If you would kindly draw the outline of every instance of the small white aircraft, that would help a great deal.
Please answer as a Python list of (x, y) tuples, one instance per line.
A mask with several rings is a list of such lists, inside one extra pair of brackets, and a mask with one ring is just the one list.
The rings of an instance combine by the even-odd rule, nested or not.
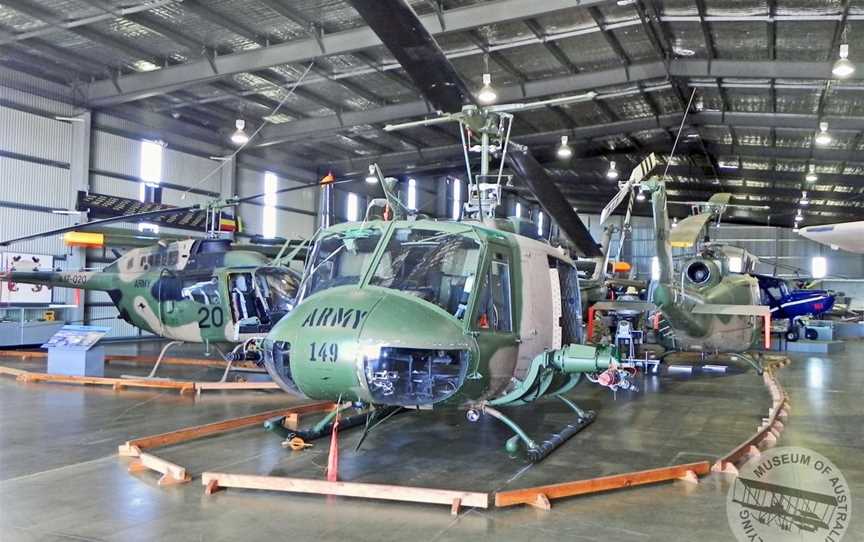
[(804, 237), (816, 242), (830, 246), (833, 249), (842, 249), (853, 253), (864, 254), (864, 221), (855, 221), (828, 225), (810, 226), (799, 229), (798, 233)]

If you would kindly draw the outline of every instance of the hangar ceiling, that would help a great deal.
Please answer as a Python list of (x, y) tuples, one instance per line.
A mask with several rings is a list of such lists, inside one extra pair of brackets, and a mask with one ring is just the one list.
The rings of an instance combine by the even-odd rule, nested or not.
[[(832, 79), (831, 69), (841, 43), (849, 43), (853, 63), (864, 48), (864, 1), (829, 0), (409, 0), (463, 77), (477, 88), (488, 69), (501, 102), (545, 98), (595, 90), (592, 101), (517, 114), (513, 139), (530, 145), (580, 211), (596, 212), (617, 189), (605, 176), (612, 159), (624, 173), (648, 153), (668, 154), (694, 88), (695, 95), (683, 128), (679, 155), (670, 168), (670, 198), (700, 200), (721, 189), (734, 193), (733, 203), (771, 204), (771, 212), (748, 211), (751, 221), (790, 226), (804, 189), (811, 203), (804, 208), (805, 225), (861, 219), (864, 196), (864, 94), (863, 67), (847, 80)], [(446, 171), (462, 164), (458, 133), (445, 125), (385, 133), (383, 125), (432, 113), (413, 85), (353, 9), (344, 0), (38, 0), (0, 1), (0, 65), (69, 88), (79, 104), (225, 148), (236, 118), (244, 118), (252, 131), (266, 122), (248, 155), (312, 172), (331, 169), (342, 175), (362, 173), (371, 160), (404, 171)], [(554, 150), (564, 134), (576, 150), (571, 160), (558, 160)], [(820, 122), (827, 122), (831, 142), (822, 146), (814, 142)], [(310, 63), (312, 67), (289, 97), (284, 99)], [(804, 175), (813, 169), (819, 180), (807, 183)]]

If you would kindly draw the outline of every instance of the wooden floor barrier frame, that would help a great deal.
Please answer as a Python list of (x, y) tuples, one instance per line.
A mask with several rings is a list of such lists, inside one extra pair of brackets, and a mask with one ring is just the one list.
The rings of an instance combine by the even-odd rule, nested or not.
[(770, 361), (765, 367), (763, 373), (763, 382), (771, 394), (772, 404), (768, 411), (768, 417), (764, 418), (755, 433), (730, 452), (716, 461), (712, 467), (712, 472), (720, 472), (737, 475), (739, 467), (751, 458), (760, 456), (761, 452), (776, 445), (791, 412), (791, 406), (789, 398), (777, 379), (776, 371), (792, 362), (787, 356), (771, 356), (766, 358)]
[[(776, 371), (790, 362), (789, 358), (773, 356), (765, 368), (763, 379), (772, 396), (772, 407), (755, 434), (712, 465), (707, 461), (661, 467), (640, 471), (527, 488), (490, 493), (446, 490), (405, 486), (343, 482), (330, 482), (321, 480), (212, 472), (202, 472), (202, 483), (208, 496), (224, 488), (236, 488), (330, 495), (437, 504), (449, 504), (454, 515), (464, 506), (487, 508), (493, 496), (495, 508), (525, 504), (544, 510), (551, 510), (551, 500), (677, 480), (698, 483), (698, 477), (714, 472), (737, 472), (735, 465), (763, 449), (774, 445), (790, 412), (788, 398), (776, 378)], [(157, 457), (145, 450), (191, 440), (256, 424), (276, 416), (286, 415), (295, 428), (301, 414), (335, 408), (331, 403), (316, 403), (290, 409), (281, 409), (129, 441), (119, 447), (119, 455), (137, 458), (130, 466), (130, 471), (149, 469), (161, 473), (160, 485), (187, 482), (192, 478), (185, 468)]]
[(681, 480), (695, 483), (699, 477), (709, 474), (711, 465), (708, 461), (662, 467), (640, 471), (575, 481), (570, 481), (554, 484), (499, 492), (495, 492), (495, 507), (504, 507), (525, 504), (544, 510), (551, 509), (551, 500), (562, 498), (607, 491), (675, 480)]
[(251, 415), (181, 429), (165, 433), (129, 440), (117, 448), (120, 456), (134, 458), (129, 467), (129, 472), (152, 470), (162, 474), (158, 485), (169, 485), (188, 482), (193, 478), (186, 468), (161, 458), (151, 453), (154, 449), (245, 428), (259, 424), (273, 417), (283, 416), (296, 427), (301, 415), (330, 411), (336, 406), (328, 401), (307, 404), (267, 411)]
[[(224, 360), (176, 357), (164, 357), (161, 363), (165, 365), (190, 366), (223, 369), (228, 365)], [(157, 359), (151, 356), (109, 354), (105, 356), (105, 364), (116, 363), (122, 363), (148, 365), (154, 365)], [(42, 359), (47, 359), (47, 352), (43, 351), (0, 350), (0, 358), (13, 358), (21, 360)], [(257, 366), (254, 363), (246, 362), (233, 362), (232, 367), (241, 369), (246, 368), (253, 368)]]
[[(96, 377), (54, 374), (37, 372), (0, 365), (0, 375), (14, 376), (21, 383), (49, 382), (66, 384), (110, 386), (116, 391), (132, 388), (147, 388), (176, 389), (181, 394), (198, 394), (208, 390), (238, 391), (247, 390), (276, 390), (280, 387), (273, 381), (216, 382), (164, 379)], [(225, 361), (184, 358), (164, 358), (163, 363), (184, 366), (223, 368), (227, 365)], [(47, 353), (39, 351), (0, 351), (0, 357), (15, 358), (22, 360), (47, 358)], [(140, 356), (108, 355), (105, 363), (113, 362), (155, 364), (155, 359)], [(235, 365), (236, 368), (247, 368), (246, 365)]]
[(319, 480), (310, 479), (211, 472), (203, 472), (202, 483), (205, 487), (205, 494), (210, 495), (224, 488), (237, 488), (339, 496), (445, 505), (450, 506), (452, 515), (457, 515), (462, 506), (487, 509), (489, 505), (489, 493), (391, 485)]

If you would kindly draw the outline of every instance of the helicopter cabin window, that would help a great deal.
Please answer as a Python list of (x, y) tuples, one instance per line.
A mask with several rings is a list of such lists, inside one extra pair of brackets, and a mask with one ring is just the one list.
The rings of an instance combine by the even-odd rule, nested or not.
[(358, 284), (369, 264), (382, 235), (379, 228), (355, 228), (341, 233), (324, 237), (316, 241), (308, 266), (301, 299), (318, 292), (337, 286)]
[(496, 255), (486, 276), (481, 296), (477, 319), (475, 323), (477, 329), (505, 332), (512, 332), (512, 304), (510, 282), (509, 264), (502, 256)]
[(207, 305), (216, 305), (221, 304), (221, 297), (217, 277), (211, 277), (208, 279), (192, 279), (185, 281), (181, 293), (183, 298)]
[(437, 230), (414, 228), (400, 228), (395, 230), (372, 278), (370, 284), (402, 291), (434, 304), (460, 319), (464, 316), (479, 261), (480, 245), (477, 240), (466, 234), (469, 230), (455, 233)]

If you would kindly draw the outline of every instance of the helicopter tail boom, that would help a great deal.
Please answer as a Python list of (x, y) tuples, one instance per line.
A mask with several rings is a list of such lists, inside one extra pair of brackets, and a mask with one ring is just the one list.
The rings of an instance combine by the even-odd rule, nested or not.
[(32, 284), (88, 290), (110, 290), (117, 287), (117, 281), (113, 273), (85, 271), (75, 272), (51, 271), (14, 271), (0, 274), (0, 280), (12, 283)]

